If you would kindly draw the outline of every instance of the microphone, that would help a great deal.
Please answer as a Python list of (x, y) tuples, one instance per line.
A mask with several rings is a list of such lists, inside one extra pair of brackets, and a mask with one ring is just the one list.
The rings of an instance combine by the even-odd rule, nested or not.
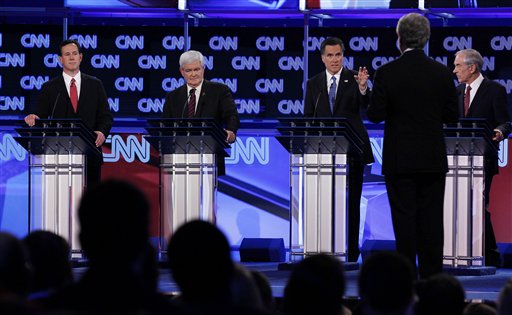
[(316, 100), (314, 107), (313, 118), (316, 118), (317, 107), (319, 102), (319, 100), (323, 92), (322, 90), (321, 90)]
[(185, 107), (186, 109), (188, 104), (190, 100), (190, 99), (195, 92), (195, 88), (193, 89), (191, 89), (188, 96), (186, 101), (183, 106), (182, 111), (181, 118), (184, 118)]
[(53, 105), (52, 111), (50, 117), (50, 119), (53, 119), (54, 112), (56, 108), (56, 106), (60, 96), (60, 91), (57, 95), (56, 99)]

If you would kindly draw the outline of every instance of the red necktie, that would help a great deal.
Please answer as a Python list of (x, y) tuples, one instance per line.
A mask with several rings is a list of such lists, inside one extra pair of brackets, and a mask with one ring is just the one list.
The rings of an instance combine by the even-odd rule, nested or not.
[(70, 97), (72, 105), (76, 114), (77, 111), (78, 100), (78, 96), (77, 89), (75, 83), (75, 79), (73, 78), (71, 79), (70, 92)]
[(470, 102), (470, 94), (471, 88), (468, 84), (466, 90), (464, 97), (464, 117), (466, 117), (468, 113)]
[(196, 89), (191, 89), (190, 91), (188, 105), (188, 117), (190, 118), (194, 117), (195, 113), (196, 99), (195, 93)]

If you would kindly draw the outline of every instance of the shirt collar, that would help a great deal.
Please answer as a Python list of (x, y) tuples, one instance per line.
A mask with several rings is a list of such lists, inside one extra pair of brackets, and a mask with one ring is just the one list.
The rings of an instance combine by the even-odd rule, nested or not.
[(479, 75), (471, 84), (466, 84), (466, 90), (468, 85), (469, 86), (470, 86), (472, 90), (476, 91), (479, 87), (483, 81), (484, 79), (483, 75), (480, 72)]
[(77, 86), (80, 85), (81, 81), (81, 73), (80, 71), (73, 77), (64, 72), (62, 72), (64, 80), (66, 84), (66, 86), (69, 86), (71, 83), (71, 79), (73, 78), (75, 79), (75, 83)]

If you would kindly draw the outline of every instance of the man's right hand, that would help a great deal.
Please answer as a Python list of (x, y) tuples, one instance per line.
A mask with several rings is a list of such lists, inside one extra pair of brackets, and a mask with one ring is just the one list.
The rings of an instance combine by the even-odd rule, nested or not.
[(28, 114), (24, 119), (24, 120), (27, 124), (27, 125), (31, 127), (35, 125), (35, 120), (40, 118), (36, 115), (34, 114)]

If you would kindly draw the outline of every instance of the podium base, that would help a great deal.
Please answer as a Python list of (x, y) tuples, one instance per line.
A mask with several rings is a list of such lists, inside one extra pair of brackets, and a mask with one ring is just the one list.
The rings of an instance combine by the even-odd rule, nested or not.
[(483, 276), (492, 275), (496, 274), (496, 267), (492, 266), (460, 266), (456, 267), (450, 266), (443, 266), (443, 272), (444, 272), (451, 275), (458, 276)]
[[(278, 271), (292, 271), (296, 264), (300, 263), (298, 262), (286, 262), (278, 264)], [(348, 271), (359, 270), (359, 263), (357, 262), (341, 262), (345, 271)]]
[(77, 268), (88, 267), (88, 259), (84, 258), (72, 258), (70, 261), (72, 268)]

